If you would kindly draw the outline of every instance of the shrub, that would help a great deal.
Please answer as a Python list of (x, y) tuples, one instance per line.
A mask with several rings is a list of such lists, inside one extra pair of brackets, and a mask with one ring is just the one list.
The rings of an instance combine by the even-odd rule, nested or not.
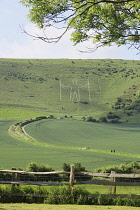
[(62, 187), (58, 187), (51, 190), (44, 202), (44, 203), (49, 204), (69, 204), (73, 203), (72, 200), (71, 194), (69, 186), (60, 186)]
[(86, 118), (88, 119), (85, 121), (90, 122), (97, 122), (97, 120), (90, 116)]
[(110, 111), (107, 115), (107, 119), (119, 119), (121, 118), (117, 115), (111, 112)]
[(119, 120), (117, 119), (114, 119), (110, 120), (110, 123), (119, 123)]
[(46, 164), (47, 165), (42, 164), (38, 164), (34, 162), (33, 162), (29, 163), (29, 165), (27, 167), (27, 171), (34, 172), (48, 172), (53, 171), (51, 167)]
[[(54, 171), (51, 167), (46, 164), (47, 165), (43, 164), (38, 164), (33, 162), (31, 163), (27, 166), (27, 171), (32, 172), (49, 172)], [(48, 175), (26, 175), (26, 179), (29, 178), (31, 180), (38, 181), (36, 180), (41, 181), (59, 181), (60, 178), (58, 174), (50, 174)], [(24, 179), (23, 175), (22, 176)]]
[[(77, 172), (82, 172), (80, 171), (86, 172), (87, 171), (84, 166), (81, 165), (81, 163), (74, 163), (74, 171)], [(75, 173), (75, 180), (77, 181), (81, 181), (88, 180), (92, 178), (91, 176), (80, 175), (76, 175)], [(70, 164), (64, 163), (63, 162), (62, 169), (63, 170), (67, 172), (70, 172)], [(66, 180), (70, 179), (69, 178), (69, 175), (63, 175), (63, 179)]]
[(86, 119), (86, 117), (82, 117), (82, 120), (85, 121)]
[(107, 118), (105, 117), (100, 117), (99, 122), (103, 122), (106, 123), (107, 122)]
[(80, 194), (77, 199), (76, 204), (81, 205), (92, 205), (93, 203), (93, 199), (87, 195), (84, 195)]
[(140, 173), (140, 163), (136, 162), (129, 162), (131, 163), (123, 164), (122, 164), (118, 166), (108, 166), (96, 169), (97, 172), (106, 173), (111, 173), (109, 172), (114, 171), (118, 173), (136, 173), (137, 170), (137, 173)]
[(36, 120), (47, 119), (47, 117), (45, 116), (39, 116), (41, 117), (36, 117)]
[[(96, 169), (97, 172), (106, 173), (111, 173), (111, 171), (115, 171), (117, 173), (140, 173), (140, 163), (136, 162), (129, 162), (131, 163), (123, 164), (122, 164), (118, 166), (108, 166)], [(136, 178), (131, 179), (129, 178), (117, 178), (118, 181), (140, 181), (140, 179), (138, 178), (134, 179)]]
[(113, 109), (121, 109), (125, 107), (125, 103), (122, 98), (118, 97), (117, 100), (112, 106)]

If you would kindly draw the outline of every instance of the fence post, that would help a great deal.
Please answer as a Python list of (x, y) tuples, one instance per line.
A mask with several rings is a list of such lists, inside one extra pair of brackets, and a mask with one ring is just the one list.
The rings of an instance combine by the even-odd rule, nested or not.
[[(114, 183), (114, 186), (113, 193), (116, 194), (116, 185)], [(113, 182), (116, 182), (116, 178), (114, 175), (113, 180)], [(115, 171), (114, 174), (115, 175)]]
[[(113, 187), (112, 184), (109, 186), (109, 194), (113, 194), (112, 193), (116, 194), (116, 187), (115, 183)], [(110, 183), (111, 182), (116, 182), (116, 177), (114, 176), (113, 178), (113, 175), (115, 175), (115, 171), (111, 171)]]
[[(12, 172), (12, 181), (19, 181), (19, 177), (18, 173), (14, 172), (13, 174)], [(12, 189), (16, 186), (20, 186), (17, 184), (12, 184)], [(12, 170), (16, 170), (16, 168), (12, 168)]]
[(70, 187), (71, 195), (73, 195), (73, 191), (74, 181), (74, 165), (71, 165), (70, 170)]

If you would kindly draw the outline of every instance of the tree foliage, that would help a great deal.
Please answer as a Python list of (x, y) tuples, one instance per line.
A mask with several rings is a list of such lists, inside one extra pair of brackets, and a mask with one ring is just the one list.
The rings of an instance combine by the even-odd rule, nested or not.
[(54, 37), (48, 38), (45, 33), (43, 37), (37, 37), (44, 41), (49, 42), (56, 42), (66, 33), (68, 29), (72, 29), (71, 40), (76, 44), (84, 41), (91, 40), (92, 42), (97, 44), (95, 48), (102, 46), (111, 45), (114, 43), (118, 45), (128, 44), (138, 49), (140, 48), (140, 1), (138, 0), (52, 0), (21, 0), (22, 4), (31, 9), (28, 16), (32, 22), (36, 24), (39, 28), (46, 29), (51, 26), (58, 27), (65, 27), (63, 33), (58, 37)]

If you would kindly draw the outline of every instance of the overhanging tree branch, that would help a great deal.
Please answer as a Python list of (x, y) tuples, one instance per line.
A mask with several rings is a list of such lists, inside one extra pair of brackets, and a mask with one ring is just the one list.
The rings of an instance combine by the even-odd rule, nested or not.
[[(118, 45), (129, 44), (131, 48), (133, 46), (137, 49), (139, 49), (140, 41), (140, 0), (52, 0), (54, 1), (46, 0), (35, 0), (31, 1), (27, 0), (21, 0), (22, 3), (30, 8), (31, 8), (29, 15), (30, 20), (39, 26), (43, 29), (43, 36), (35, 35), (31, 35), (22, 28), (23, 32), (31, 36), (35, 39), (40, 39), (48, 43), (54, 43), (59, 41), (69, 29), (73, 29), (72, 37), (71, 40), (76, 44), (90, 39), (93, 43), (99, 43), (99, 46), (112, 45), (114, 42)], [(47, 38), (45, 31), (52, 26), (58, 28), (65, 29), (59, 36), (55, 37)]]

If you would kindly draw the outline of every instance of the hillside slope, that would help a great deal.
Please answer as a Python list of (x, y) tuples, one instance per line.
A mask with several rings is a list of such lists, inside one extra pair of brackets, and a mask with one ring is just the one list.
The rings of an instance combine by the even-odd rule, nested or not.
[(107, 116), (108, 112), (113, 112), (108, 117), (109, 122), (113, 119), (112, 115), (117, 115), (120, 122), (121, 121), (140, 122), (139, 118), (140, 114), (140, 61), (113, 60), (109, 59), (103, 60), (76, 60), (64, 59), (48, 60), (38, 59), (34, 60), (20, 59), (0, 59), (0, 118), (7, 117), (10, 110), (22, 110), (18, 112), (17, 117), (24, 112), (32, 112), (40, 114), (51, 113), (64, 116), (65, 115), (71, 116), (78, 115), (82, 117), (85, 116), (91, 116), (94, 118), (98, 119), (102, 116)]

